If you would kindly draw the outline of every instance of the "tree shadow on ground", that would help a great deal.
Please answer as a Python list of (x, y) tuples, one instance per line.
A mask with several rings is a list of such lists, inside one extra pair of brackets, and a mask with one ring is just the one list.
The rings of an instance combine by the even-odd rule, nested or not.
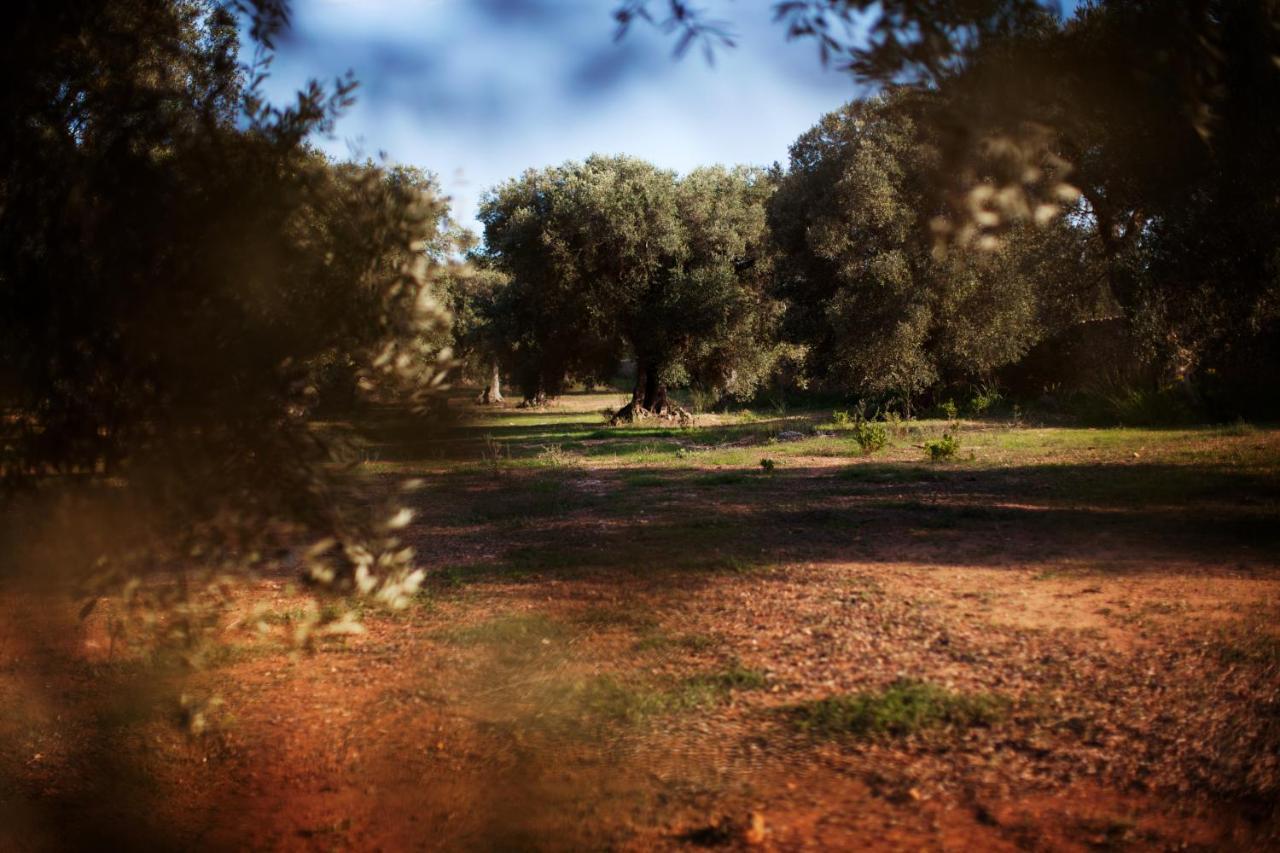
[(1280, 559), (1280, 486), (1276, 477), (1213, 465), (1027, 465), (993, 469), (865, 462), (845, 467), (789, 467), (772, 473), (647, 467), (639, 471), (554, 469), (515, 472), (496, 478), (457, 474), (425, 492), (419, 510), (429, 528), (423, 553), (434, 556), (437, 569), (455, 580), (500, 576), (533, 579), (547, 574), (671, 576), (723, 571), (742, 572), (792, 562), (922, 563), (943, 566), (1020, 567), (1065, 559), (1107, 571), (1157, 571), (1193, 561), (1208, 570), (1273, 569)]

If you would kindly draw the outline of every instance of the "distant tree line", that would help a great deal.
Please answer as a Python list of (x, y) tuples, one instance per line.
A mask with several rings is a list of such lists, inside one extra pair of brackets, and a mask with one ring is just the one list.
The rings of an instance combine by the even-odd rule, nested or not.
[[(491, 190), (482, 205), (484, 240), (475, 261), (491, 272), (478, 324), (488, 329), (486, 353), (533, 403), (560, 392), (571, 381), (600, 381), (625, 357), (636, 363), (632, 408), (665, 412), (668, 386), (691, 387), (727, 400), (777, 385), (911, 406), (964, 388), (1003, 382), (1026, 394), (1140, 394), (1167, 402), (1166, 410), (1218, 418), (1280, 412), (1280, 43), (1277, 4), (1269, 0), (1113, 2), (1085, 3), (1065, 22), (1036, 2), (976, 3), (974, 15), (929, 4), (785, 3), (778, 8), (794, 34), (809, 36), (882, 90), (821, 119), (792, 146), (789, 164), (766, 170), (701, 169), (682, 178), (633, 159), (601, 157), (531, 172)], [(692, 40), (715, 41), (718, 30), (675, 1), (667, 23)], [(842, 40), (838, 24), (884, 13), (868, 42)], [(902, 42), (911, 19), (938, 22), (937, 41)], [(651, 11), (646, 3), (629, 3), (618, 11), (624, 25)]]

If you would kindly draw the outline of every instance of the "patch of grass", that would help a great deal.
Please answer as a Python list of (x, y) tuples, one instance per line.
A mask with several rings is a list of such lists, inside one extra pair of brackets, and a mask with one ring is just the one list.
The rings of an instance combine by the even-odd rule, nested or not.
[(1183, 392), (1176, 388), (1151, 389), (1145, 388), (1113, 388), (1078, 394), (1068, 402), (1068, 408), (1078, 414), (1082, 422), (1093, 425), (1152, 426), (1185, 424), (1191, 422), (1194, 417), (1189, 401)]
[(946, 474), (918, 465), (857, 464), (839, 470), (835, 476), (840, 479), (873, 483), (895, 483), (936, 482), (946, 479)]
[(666, 477), (656, 474), (644, 472), (630, 472), (623, 475), (623, 482), (629, 486), (645, 488), (654, 487), (662, 487), (667, 485), (668, 481)]
[(762, 671), (745, 667), (737, 661), (722, 670), (695, 676), (689, 680), (690, 684), (707, 686), (718, 691), (727, 692), (735, 690), (758, 690), (767, 687), (767, 675)]
[(1257, 435), (1261, 432), (1256, 426), (1241, 419), (1231, 423), (1220, 427), (1214, 430), (1215, 434), (1224, 437), (1240, 437)]
[(717, 685), (691, 679), (666, 687), (654, 683), (625, 681), (611, 674), (558, 682), (543, 699), (545, 708), (561, 718), (562, 722), (573, 721), (590, 724), (635, 725), (654, 717), (697, 710), (716, 704), (727, 692)]
[(522, 579), (530, 575), (582, 566), (583, 552), (542, 546), (527, 546), (512, 549), (506, 553), (502, 561), (493, 567), (495, 573), (509, 579)]
[(1215, 644), (1219, 659), (1224, 663), (1230, 665), (1252, 665), (1268, 667), (1280, 667), (1280, 636), (1256, 629), (1221, 635)]
[(640, 652), (679, 649), (695, 653), (703, 653), (713, 650), (722, 643), (720, 639), (710, 635), (697, 633), (673, 635), (669, 635), (658, 630), (654, 630), (639, 639), (633, 647), (633, 651)]
[(740, 471), (724, 471), (700, 476), (694, 480), (694, 485), (705, 486), (714, 486), (737, 485), (745, 483), (751, 479), (747, 473)]
[(827, 737), (848, 736), (867, 738), (912, 735), (925, 730), (943, 728), (970, 728), (990, 725), (1002, 719), (1007, 709), (1007, 700), (992, 694), (957, 694), (938, 686), (911, 680), (897, 680), (883, 690), (830, 697), (801, 705), (793, 710), (794, 720), (800, 729)]
[(589, 607), (575, 615), (575, 621), (588, 628), (602, 630), (618, 628), (640, 631), (653, 629), (657, 623), (651, 615), (624, 609), (603, 607)]
[(271, 611), (264, 613), (257, 617), (257, 621), (269, 626), (280, 625), (290, 625), (303, 621), (307, 615), (306, 609), (300, 606), (296, 606), (283, 611)]
[(592, 457), (616, 457), (629, 463), (640, 464), (659, 462), (668, 463), (675, 459), (678, 451), (684, 449), (684, 445), (677, 441), (642, 442), (623, 439), (614, 436), (614, 440), (605, 441), (587, 448), (586, 455)]
[(470, 511), (470, 520), (475, 523), (499, 522), (506, 523), (523, 523), (530, 519), (542, 519), (550, 516), (563, 515), (588, 507), (592, 504), (591, 498), (573, 487), (572, 483), (562, 475), (553, 474), (548, 476), (530, 477), (511, 477), (503, 489), (483, 496)]
[(566, 685), (564, 700), (583, 717), (614, 723), (637, 723), (647, 718), (670, 710), (672, 703), (667, 693), (651, 686), (626, 684), (615, 677), (606, 675), (582, 680)]
[(505, 615), (476, 625), (446, 631), (436, 635), (438, 639), (457, 645), (468, 646), (533, 646), (562, 639), (566, 633), (565, 626), (542, 613)]
[(690, 571), (729, 572), (735, 574), (746, 574), (767, 569), (771, 564), (753, 562), (746, 558), (732, 554), (714, 554), (710, 555), (691, 553), (687, 558), (683, 558), (673, 567), (682, 570)]

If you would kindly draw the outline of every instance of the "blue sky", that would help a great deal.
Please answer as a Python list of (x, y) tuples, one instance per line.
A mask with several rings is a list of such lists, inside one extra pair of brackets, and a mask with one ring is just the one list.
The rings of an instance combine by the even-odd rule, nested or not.
[(351, 68), (361, 84), (356, 105), (339, 123), (334, 137), (315, 141), (333, 156), (379, 157), (384, 152), (391, 160), (435, 171), (453, 202), (456, 219), (471, 227), (480, 193), (527, 168), (581, 159), (593, 153), (630, 154), (682, 172), (700, 164), (785, 162), (789, 144), (820, 117), (859, 93), (850, 76), (821, 66), (813, 42), (787, 42), (782, 26), (772, 22), (773, 0), (706, 0), (701, 5), (709, 17), (729, 20), (738, 45), (719, 50), (711, 66), (694, 50), (680, 60), (672, 59), (673, 38), (640, 24), (620, 43), (613, 41), (615, 0), (295, 0), (292, 27), (281, 41), (266, 91), (275, 101), (286, 101), (310, 77), (329, 80)]
[(767, 163), (785, 161), (789, 144), (822, 115), (858, 93), (849, 76), (821, 68), (813, 43), (786, 41), (782, 26), (771, 23), (771, 2), (745, 0), (702, 3), (710, 16), (730, 20), (738, 46), (719, 50), (711, 66), (695, 50), (678, 60), (671, 57), (675, 39), (639, 25), (620, 43), (614, 42), (613, 0), (297, 0), (291, 30), (281, 42), (266, 89), (275, 101), (286, 100), (310, 76), (328, 80), (350, 68), (361, 82), (357, 105), (340, 120), (334, 138), (315, 140), (325, 150), (339, 157), (388, 155), (391, 160), (421, 166), (438, 174), (459, 220), (471, 227), (479, 195), (486, 189), (527, 169), (585, 157), (593, 153), (628, 153), (680, 171), (708, 163)]

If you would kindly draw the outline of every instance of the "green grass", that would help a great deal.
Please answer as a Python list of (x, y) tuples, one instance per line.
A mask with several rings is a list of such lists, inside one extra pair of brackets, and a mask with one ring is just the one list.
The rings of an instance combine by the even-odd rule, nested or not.
[(703, 475), (695, 478), (694, 484), (700, 486), (721, 486), (745, 484), (754, 478), (749, 473), (742, 471), (724, 471)]
[(575, 615), (574, 620), (585, 627), (598, 630), (621, 629), (636, 631), (647, 631), (655, 629), (657, 624), (656, 619), (650, 614), (629, 609), (602, 607), (589, 607)]
[(669, 635), (655, 628), (640, 638), (632, 648), (637, 652), (667, 651), (676, 649), (694, 653), (703, 653), (711, 651), (720, 646), (724, 641), (712, 635), (696, 633)]
[(695, 676), (688, 682), (692, 685), (702, 685), (717, 691), (726, 692), (737, 690), (759, 690), (767, 686), (767, 677), (763, 671), (745, 667), (735, 661), (724, 669), (713, 672)]
[(926, 730), (944, 728), (959, 729), (993, 725), (1005, 716), (1008, 703), (1001, 697), (991, 694), (957, 694), (938, 686), (912, 680), (898, 680), (883, 690), (830, 697), (798, 706), (793, 712), (796, 725), (802, 730), (826, 737), (849, 736), (864, 738), (909, 736)]
[(536, 647), (545, 641), (552, 642), (563, 639), (568, 631), (564, 625), (541, 613), (506, 615), (472, 626), (449, 630), (437, 634), (436, 638), (455, 645), (470, 646)]
[(544, 721), (563, 724), (610, 725), (637, 725), (656, 717), (704, 710), (720, 703), (735, 689), (756, 689), (724, 680), (730, 676), (725, 673), (713, 673), (706, 676), (697, 676), (672, 683), (628, 680), (609, 674), (575, 679), (557, 680), (544, 686), (539, 699)]
[(565, 682), (557, 685), (552, 705), (564, 708), (570, 717), (585, 721), (619, 724), (636, 724), (650, 717), (670, 711), (673, 707), (673, 698), (665, 691), (645, 684), (629, 684), (609, 674)]

